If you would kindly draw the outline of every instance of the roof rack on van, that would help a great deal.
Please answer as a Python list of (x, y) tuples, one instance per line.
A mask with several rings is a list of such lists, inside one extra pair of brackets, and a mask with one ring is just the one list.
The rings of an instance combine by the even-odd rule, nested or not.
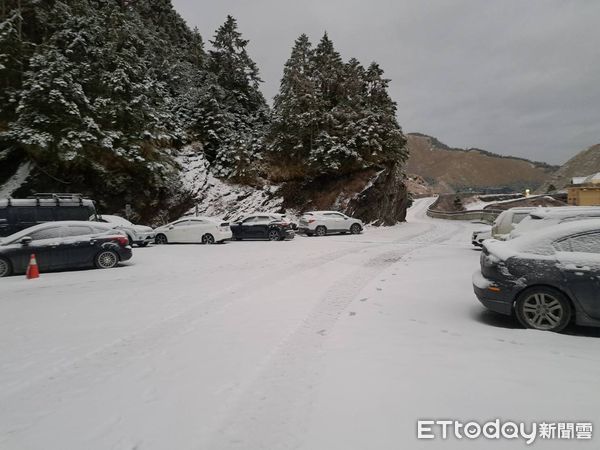
[(80, 205), (83, 205), (83, 194), (79, 193), (36, 193), (32, 196), (37, 200), (38, 207), (39, 205), (39, 199), (52, 199), (56, 200), (56, 204), (59, 206), (60, 200), (70, 200), (79, 201)]

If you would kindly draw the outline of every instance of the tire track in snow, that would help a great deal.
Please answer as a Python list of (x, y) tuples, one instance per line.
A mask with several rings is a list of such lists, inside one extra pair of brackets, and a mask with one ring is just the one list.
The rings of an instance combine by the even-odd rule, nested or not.
[(320, 300), (298, 328), (292, 331), (278, 346), (261, 368), (256, 378), (240, 387), (220, 420), (222, 424), (214, 431), (210, 442), (199, 445), (198, 449), (208, 448), (217, 450), (232, 449), (294, 449), (301, 446), (312, 404), (314, 388), (318, 384), (324, 345), (327, 335), (350, 304), (359, 296), (361, 289), (381, 272), (408, 257), (414, 252), (426, 247), (442, 243), (454, 237), (461, 224), (438, 223), (408, 247), (388, 249), (366, 260), (359, 270), (337, 281), (321, 296)]
[[(55, 367), (51, 370), (40, 373), (34, 378), (27, 379), (5, 391), (0, 402), (4, 411), (18, 410), (29, 402), (28, 411), (38, 411), (34, 416), (19, 419), (10, 424), (6, 422), (0, 425), (0, 443), (3, 436), (28, 429), (44, 417), (53, 413), (52, 408), (41, 410), (35, 407), (43, 397), (45, 405), (54, 405), (67, 401), (69, 397), (78, 397), (109, 379), (122, 368), (151, 354), (159, 348), (174, 344), (182, 336), (190, 332), (211, 314), (221, 311), (236, 302), (242, 302), (259, 290), (268, 285), (274, 275), (271, 270), (268, 275), (256, 279), (249, 283), (240, 283), (216, 293), (202, 302), (181, 310), (174, 314), (95, 350), (77, 359)], [(439, 227), (426, 223), (427, 228), (414, 233), (404, 234), (393, 242), (374, 242), (357, 247), (351, 244), (346, 248), (323, 254), (278, 269), (275, 274), (280, 281), (301, 275), (305, 272), (332, 263), (361, 251), (366, 251), (398, 244), (405, 244), (416, 237), (434, 232)], [(403, 247), (402, 252), (410, 251), (410, 247)], [(179, 299), (190, 294), (183, 294), (174, 298)], [(172, 279), (164, 283), (173, 283)], [(241, 291), (246, 294), (237, 295)], [(79, 375), (86, 374), (86, 378)]]

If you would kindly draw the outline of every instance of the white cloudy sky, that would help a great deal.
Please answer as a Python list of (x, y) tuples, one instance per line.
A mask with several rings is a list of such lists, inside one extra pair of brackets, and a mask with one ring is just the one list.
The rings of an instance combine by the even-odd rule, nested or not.
[(477, 147), (504, 154), (512, 154), (560, 164), (576, 152), (600, 141), (600, 0), (221, 0), (217, 1), (173, 0), (175, 7), (191, 26), (197, 26), (207, 42), (229, 13), (236, 17), (243, 35), (250, 40), (249, 53), (258, 64), (264, 81), (263, 91), (269, 100), (277, 91), (283, 64), (288, 57), (295, 38), (304, 31), (315, 44), (326, 30), (345, 59), (356, 56), (364, 65), (373, 60), (379, 62), (392, 82), (390, 92), (398, 104), (398, 120), (406, 132), (417, 131), (433, 135), (449, 145), (459, 147)]

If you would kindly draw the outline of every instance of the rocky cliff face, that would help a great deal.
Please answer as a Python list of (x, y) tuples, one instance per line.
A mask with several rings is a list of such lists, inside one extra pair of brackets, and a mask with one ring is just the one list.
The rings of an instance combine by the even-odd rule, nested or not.
[(337, 210), (359, 218), (365, 222), (377, 225), (392, 225), (405, 220), (409, 199), (405, 182), (406, 178), (399, 163), (391, 163), (384, 166), (366, 169), (338, 177), (329, 176), (300, 182), (291, 182), (283, 183), (279, 192), (283, 199), (282, 208), (289, 209), (299, 212), (310, 210)]
[(349, 206), (352, 213), (367, 223), (371, 223), (375, 225), (391, 225), (406, 220), (406, 210), (410, 206), (410, 202), (407, 190), (406, 178), (399, 164), (392, 164), (382, 171), (370, 182), (368, 186), (351, 201)]
[(597, 144), (587, 149), (582, 151), (569, 160), (552, 175), (540, 189), (541, 192), (545, 192), (551, 188), (561, 189), (570, 183), (571, 178), (590, 175), (595, 173), (600, 172), (600, 144)]
[(417, 133), (407, 134), (407, 147), (410, 153), (405, 170), (409, 176), (415, 174), (424, 178), (432, 187), (435, 192), (444, 193), (466, 190), (477, 191), (521, 191), (528, 188), (532, 190), (537, 188), (558, 168), (544, 163), (534, 162), (519, 158), (498, 155), (479, 149), (460, 149), (452, 148), (442, 143), (435, 138)]

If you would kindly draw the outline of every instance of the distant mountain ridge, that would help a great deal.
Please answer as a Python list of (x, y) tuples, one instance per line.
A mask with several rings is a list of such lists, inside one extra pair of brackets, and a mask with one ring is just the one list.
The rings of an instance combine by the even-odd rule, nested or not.
[(596, 144), (578, 153), (555, 172), (539, 190), (547, 190), (553, 186), (557, 189), (562, 189), (569, 183), (571, 178), (581, 176), (585, 176), (600, 172), (600, 144)]
[(521, 191), (525, 189), (537, 190), (559, 167), (542, 162), (534, 161), (519, 157), (501, 155), (477, 148), (464, 149), (450, 147), (434, 137), (419, 133), (407, 133), (407, 146), (410, 154), (406, 167), (406, 173), (422, 176), (430, 185), (435, 192), (472, 191)]

